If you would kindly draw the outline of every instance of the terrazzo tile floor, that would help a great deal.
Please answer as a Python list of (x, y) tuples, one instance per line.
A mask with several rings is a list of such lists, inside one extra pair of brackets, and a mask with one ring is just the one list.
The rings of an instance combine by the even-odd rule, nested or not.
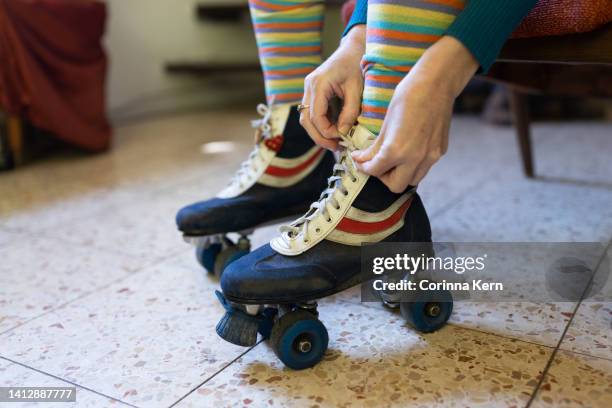
[[(117, 128), (114, 151), (95, 156), (64, 152), (0, 176), (0, 386), (77, 386), (77, 402), (60, 406), (96, 407), (119, 406), (154, 407), (296, 406), (499, 407), (612, 407), (612, 278), (594, 295), (577, 302), (457, 303), (449, 326), (427, 336), (410, 330), (399, 315), (377, 304), (359, 302), (359, 291), (354, 289), (321, 301), (321, 317), (330, 331), (330, 348), (323, 361), (313, 369), (297, 372), (284, 369), (265, 342), (247, 350), (222, 342), (213, 329), (223, 310), (211, 294), (218, 281), (204, 274), (175, 229), (173, 215), (182, 204), (211, 196), (218, 191), (251, 149), (250, 110), (203, 112), (150, 120)], [(456, 117), (452, 125), (450, 151), (420, 186), (437, 241), (596, 241), (608, 246), (612, 237), (612, 123), (547, 123), (535, 125), (534, 140), (538, 177), (529, 181), (522, 176), (513, 129), (489, 126), (472, 117)], [(277, 231), (275, 226), (256, 231), (253, 246), (264, 244)], [(600, 265), (601, 273), (608, 276), (612, 255), (610, 248)], [(203, 144), (224, 140), (215, 153), (202, 153)], [(0, 404), (4, 407), (47, 405)]]

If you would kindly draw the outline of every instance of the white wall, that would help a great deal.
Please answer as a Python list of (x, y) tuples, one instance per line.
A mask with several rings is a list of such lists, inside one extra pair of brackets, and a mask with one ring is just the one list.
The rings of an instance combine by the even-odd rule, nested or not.
[[(257, 74), (231, 77), (224, 81), (219, 78), (200, 78), (165, 74), (164, 62), (176, 60), (256, 61), (257, 53), (253, 34), (248, 16), (239, 24), (204, 22), (196, 20), (194, 10), (198, 0), (107, 0), (109, 15), (105, 43), (111, 62), (108, 89), (108, 104), (111, 118), (116, 121), (144, 115), (196, 107), (209, 106), (244, 99), (245, 95), (260, 100), (262, 92), (261, 76)], [(334, 9), (325, 35), (330, 38), (332, 49), (338, 38), (338, 12)]]

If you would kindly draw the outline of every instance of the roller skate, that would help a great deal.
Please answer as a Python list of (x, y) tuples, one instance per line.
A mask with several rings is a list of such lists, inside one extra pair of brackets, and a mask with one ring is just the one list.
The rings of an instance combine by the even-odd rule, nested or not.
[(315, 145), (299, 123), (299, 114), (296, 108), (287, 104), (268, 106), (261, 104), (257, 109), (262, 118), (252, 122), (255, 130), (255, 148), (225, 188), (214, 198), (192, 204), (181, 209), (176, 216), (176, 222), (186, 241), (195, 245), (197, 261), (209, 272), (220, 276), (225, 266), (248, 253), (250, 249), (249, 235), (258, 227), (288, 219), (292, 219), (303, 213), (326, 185), (326, 177), (331, 174), (334, 161), (333, 154)]
[[(321, 360), (327, 348), (328, 336), (326, 328), (318, 318), (317, 300), (337, 293), (371, 279), (372, 275), (361, 271), (361, 245), (382, 242), (405, 242), (420, 243), (428, 254), (432, 254), (431, 232), (428, 217), (421, 201), (413, 187), (399, 194), (393, 193), (378, 179), (367, 175), (357, 170), (350, 155), (351, 150), (367, 148), (375, 138), (366, 128), (356, 125), (340, 143), (344, 148), (325, 189), (319, 198), (304, 215), (289, 225), (281, 227), (280, 236), (228, 266), (221, 278), (222, 292), (215, 293), (227, 312), (217, 325), (217, 333), (227, 341), (237, 345), (250, 346), (256, 344), (258, 333), (269, 340), (274, 351), (286, 366), (297, 370), (312, 367)], [(452, 297), (450, 293), (414, 293), (410, 291), (400, 298), (388, 293), (382, 299), (387, 305), (398, 306), (405, 320), (416, 329), (423, 332), (431, 332), (443, 326), (450, 316), (452, 309)]]

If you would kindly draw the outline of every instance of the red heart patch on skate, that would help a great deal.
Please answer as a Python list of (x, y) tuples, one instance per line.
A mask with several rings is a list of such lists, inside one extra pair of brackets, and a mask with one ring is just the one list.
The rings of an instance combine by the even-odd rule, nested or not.
[(267, 147), (271, 150), (278, 152), (281, 148), (283, 144), (284, 140), (284, 139), (283, 135), (278, 135), (268, 139), (264, 142), (266, 146)]

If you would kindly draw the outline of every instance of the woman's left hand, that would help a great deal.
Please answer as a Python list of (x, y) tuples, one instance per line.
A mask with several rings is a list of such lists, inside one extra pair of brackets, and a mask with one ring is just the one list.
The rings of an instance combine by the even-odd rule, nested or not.
[(358, 168), (365, 173), (378, 177), (392, 192), (402, 192), (410, 185), (415, 186), (422, 180), (430, 169), (447, 151), (450, 123), (455, 99), (476, 71), (478, 64), (469, 51), (457, 40), (451, 37), (444, 37), (425, 52), (410, 72), (400, 83), (394, 92), (378, 138), (369, 148), (352, 154)]

